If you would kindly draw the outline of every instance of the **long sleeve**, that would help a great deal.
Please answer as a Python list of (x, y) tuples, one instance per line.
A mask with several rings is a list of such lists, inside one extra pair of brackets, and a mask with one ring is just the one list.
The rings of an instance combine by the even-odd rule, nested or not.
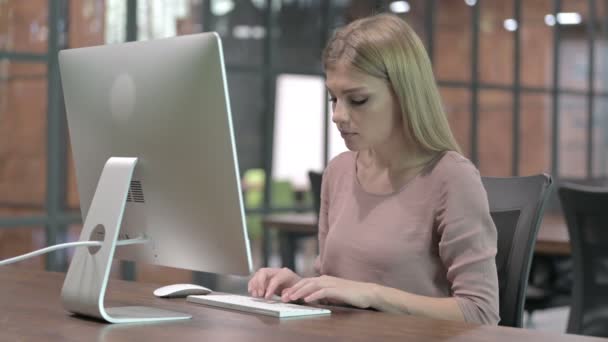
[(466, 321), (485, 324), (495, 324), (499, 321), (498, 298), (498, 284), (495, 257), (497, 249), (497, 232), (489, 212), (487, 196), (476, 168), (466, 160), (457, 166), (448, 170), (450, 174), (441, 184), (440, 196), (436, 219), (439, 238), (439, 255), (447, 272), (447, 279), (451, 284), (452, 294), (456, 299)]
[(321, 275), (321, 261), (323, 258), (325, 246), (325, 242), (327, 235), (329, 227), (328, 219), (329, 203), (329, 183), (327, 175), (326, 177), (327, 170), (325, 170), (323, 174), (321, 189), (321, 202), (318, 220), (318, 232), (319, 254), (316, 259), (314, 264), (314, 268), (317, 275)]

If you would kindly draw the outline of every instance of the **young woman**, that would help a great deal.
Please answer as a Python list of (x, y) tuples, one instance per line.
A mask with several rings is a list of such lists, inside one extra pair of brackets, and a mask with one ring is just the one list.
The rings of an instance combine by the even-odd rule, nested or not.
[(446, 119), (427, 55), (418, 37), (404, 21), (394, 15), (382, 14), (355, 21), (336, 32), (324, 51), (323, 58), (327, 86), (333, 109), (332, 117), (349, 150), (333, 159), (324, 171), (319, 220), (319, 237), (320, 253), (315, 265), (319, 277), (303, 278), (288, 269), (264, 268), (256, 271), (247, 288), (252, 296), (271, 298), (276, 293), (285, 301), (303, 300), (343, 304), (383, 311), (488, 324), (498, 324), (498, 285), (495, 261), (497, 233), (490, 215), (486, 194), (476, 167), (461, 155)]

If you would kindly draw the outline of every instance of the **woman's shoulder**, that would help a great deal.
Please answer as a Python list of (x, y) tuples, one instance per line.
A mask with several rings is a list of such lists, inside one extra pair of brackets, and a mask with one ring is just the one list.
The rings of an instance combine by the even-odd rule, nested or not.
[(352, 151), (346, 151), (339, 154), (330, 160), (324, 172), (325, 174), (329, 174), (336, 171), (333, 170), (343, 170), (353, 168), (355, 164), (356, 153)]
[(467, 183), (480, 181), (480, 175), (477, 168), (469, 159), (457, 152), (453, 151), (447, 151), (442, 153), (436, 162), (432, 166), (428, 172), (429, 176), (434, 179), (434, 180), (444, 184), (448, 183), (452, 184), (457, 183)]
[(474, 166), (470, 160), (461, 154), (455, 151), (444, 151), (446, 152), (442, 152), (441, 157), (439, 160), (438, 166), (441, 165), (446, 166), (461, 165), (459, 166), (465, 165)]
[(429, 178), (427, 188), (433, 188), (437, 200), (438, 208), (445, 208), (449, 206), (458, 210), (468, 211), (481, 210), (484, 212), (488, 211), (487, 196), (477, 167), (467, 158), (456, 152), (445, 152), (440, 161), (438, 162)]

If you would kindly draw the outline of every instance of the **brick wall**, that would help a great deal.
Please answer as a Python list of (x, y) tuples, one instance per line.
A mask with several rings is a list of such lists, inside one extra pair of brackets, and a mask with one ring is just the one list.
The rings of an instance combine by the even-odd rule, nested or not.
[[(46, 183), (46, 65), (38, 63), (20, 63), (0, 61), (0, 216), (29, 214), (43, 211)], [(471, 9), (461, 1), (440, 1), (436, 16), (435, 49), (435, 72), (438, 80), (471, 81)], [(510, 92), (491, 90), (480, 91), (479, 152), (481, 173), (485, 175), (508, 176), (511, 170), (512, 118), (512, 96)], [(480, 37), (480, 78), (482, 82), (510, 85), (513, 80), (513, 45), (512, 34), (503, 28), (503, 20), (512, 13), (512, 1), (484, 1), (481, 8)], [(529, 86), (550, 86), (552, 81), (552, 29), (544, 24), (544, 15), (552, 11), (552, 1), (548, 0), (522, 1), (524, 8), (521, 28), (522, 58), (522, 83)], [(10, 1), (0, 1), (0, 50), (45, 53), (47, 48), (47, 0)], [(530, 174), (550, 170), (551, 112), (550, 96), (545, 94), (523, 94), (521, 100), (521, 174)], [(585, 99), (565, 97), (562, 102), (561, 157), (563, 173), (567, 175), (581, 175), (584, 156)], [(102, 1), (75, 0), (69, 2), (69, 47), (77, 47), (104, 44), (104, 7)], [(465, 153), (470, 154), (470, 90), (442, 87), (441, 93), (453, 130)], [(580, 81), (581, 69), (584, 77), (586, 46), (580, 34), (568, 35), (563, 53), (564, 59), (560, 68), (565, 83), (584, 89), (586, 83)], [(0, 258), (37, 248), (45, 243), (40, 227), (20, 230), (0, 230)], [(69, 152), (67, 201), (68, 207), (76, 209), (79, 205), (72, 158)], [(565, 11), (578, 11), (586, 17), (586, 1), (563, 1)], [(178, 23), (179, 31), (185, 33), (196, 31), (201, 25), (185, 18)], [(161, 283), (163, 277), (151, 268), (142, 268), (140, 275)], [(424, 29), (423, 18), (415, 18), (412, 25), (418, 30)], [(598, 70), (604, 70), (604, 59), (597, 58)], [(70, 229), (73, 238), (77, 237), (80, 227)], [(598, 15), (604, 14), (603, 3), (598, 3)], [(602, 88), (606, 83), (600, 80), (597, 87)], [(424, 8), (418, 3), (411, 8)], [(356, 1), (357, 7), (364, 2)]]

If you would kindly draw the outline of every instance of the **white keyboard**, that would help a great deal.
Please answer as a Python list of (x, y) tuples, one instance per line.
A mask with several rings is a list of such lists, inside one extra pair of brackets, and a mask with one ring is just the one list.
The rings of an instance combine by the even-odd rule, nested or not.
[(187, 297), (187, 301), (195, 303), (218, 307), (272, 316), (281, 318), (288, 317), (327, 315), (332, 311), (325, 309), (288, 303), (284, 303), (280, 301), (236, 295), (210, 295), (191, 295)]

